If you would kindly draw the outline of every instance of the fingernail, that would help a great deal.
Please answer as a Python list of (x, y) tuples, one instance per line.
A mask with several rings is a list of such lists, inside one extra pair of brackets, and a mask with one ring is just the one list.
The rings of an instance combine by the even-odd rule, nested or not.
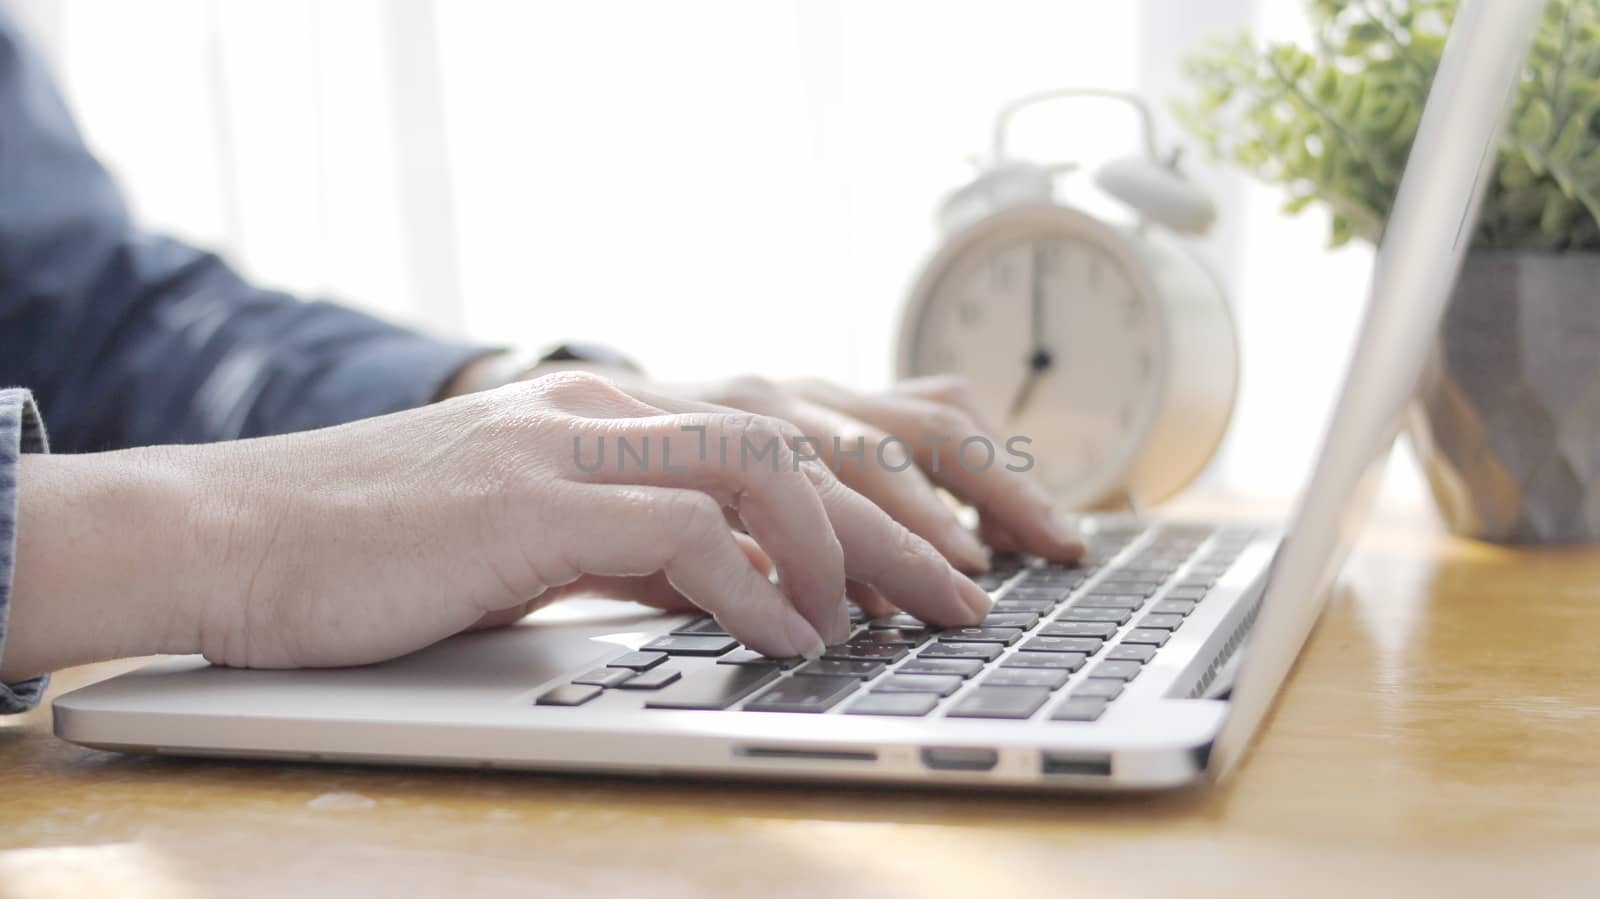
[(986, 592), (965, 575), (951, 568), (952, 582), (959, 597), (964, 605), (976, 616), (975, 622), (981, 620), (988, 615), (993, 606), (993, 601)]
[(784, 630), (792, 650), (789, 655), (813, 659), (820, 658), (824, 650), (824, 642), (815, 629), (797, 610), (790, 607), (784, 610)]
[(944, 544), (949, 547), (956, 557), (955, 562), (968, 569), (975, 571), (987, 571), (990, 564), (989, 553), (979, 540), (967, 529), (958, 522), (951, 522), (945, 529), (942, 536)]

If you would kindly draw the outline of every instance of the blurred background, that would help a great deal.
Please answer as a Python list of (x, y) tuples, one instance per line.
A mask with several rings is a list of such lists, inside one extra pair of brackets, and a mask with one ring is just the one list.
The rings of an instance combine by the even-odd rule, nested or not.
[[(887, 385), (902, 299), (921, 260), (936, 246), (932, 210), (986, 148), (993, 111), (1014, 96), (1050, 87), (1091, 85), (1141, 92), (1162, 109), (1160, 142), (1191, 144), (1164, 113), (1167, 100), (1184, 92), (1179, 59), (1208, 36), (1248, 29), (1265, 38), (1304, 38), (1303, 5), (1285, 0), (1141, 0), (971, 0), (967, 2), (803, 0), (597, 0), (549, 4), (517, 0), (11, 0), (53, 64), (91, 144), (119, 178), (144, 223), (221, 251), (258, 281), (308, 295), (326, 295), (438, 332), (534, 347), (564, 339), (595, 339), (626, 350), (664, 380), (732, 374), (817, 375), (863, 387)], [(1191, 152), (1187, 168), (1216, 193), (1221, 225), (1195, 247), (1227, 284), (1242, 334), (1245, 381), (1228, 440), (1206, 478), (1268, 495), (1293, 492), (1308, 468), (1354, 333), (1372, 252), (1362, 245), (1328, 252), (1324, 216), (1283, 217), (1279, 193), (1214, 166)], [(1136, 150), (1135, 118), (1119, 105), (1082, 102), (1032, 111), (1018, 120), (1012, 149), (1030, 158), (1099, 161)]]

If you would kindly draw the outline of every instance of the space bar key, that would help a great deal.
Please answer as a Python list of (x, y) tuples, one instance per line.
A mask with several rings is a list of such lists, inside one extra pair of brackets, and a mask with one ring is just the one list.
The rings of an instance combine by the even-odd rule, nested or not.
[(663, 709), (720, 710), (727, 708), (780, 677), (780, 666), (750, 665), (719, 666), (692, 673), (650, 697), (645, 704), (646, 708)]

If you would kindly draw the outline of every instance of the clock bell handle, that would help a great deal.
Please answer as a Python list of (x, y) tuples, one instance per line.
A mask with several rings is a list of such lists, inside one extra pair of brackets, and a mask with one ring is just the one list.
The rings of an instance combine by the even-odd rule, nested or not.
[(1001, 107), (995, 117), (992, 148), (994, 162), (1006, 160), (1006, 145), (1011, 123), (1016, 114), (1024, 109), (1044, 103), (1067, 99), (1089, 97), (1115, 100), (1131, 105), (1139, 115), (1145, 152), (1152, 161), (1169, 168), (1177, 158), (1163, 159), (1156, 143), (1154, 116), (1148, 103), (1136, 94), (1116, 90), (1095, 88), (1066, 88), (1039, 92), (1022, 96)]

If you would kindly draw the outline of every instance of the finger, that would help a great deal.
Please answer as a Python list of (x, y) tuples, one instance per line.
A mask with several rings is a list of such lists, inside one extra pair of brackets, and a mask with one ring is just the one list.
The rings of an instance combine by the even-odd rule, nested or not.
[(840, 480), (884, 509), (889, 515), (934, 545), (947, 559), (966, 572), (987, 571), (989, 558), (983, 546), (962, 524), (951, 507), (914, 463), (908, 444), (836, 411), (807, 402), (797, 403), (791, 421), (807, 435), (827, 435), (819, 440), (818, 452)]
[(769, 578), (774, 570), (774, 563), (772, 559), (753, 538), (743, 533), (735, 532), (733, 536), (740, 549), (763, 576)]
[(913, 395), (893, 396), (862, 396), (835, 389), (829, 404), (911, 442), (914, 456), (933, 482), (996, 518), (1018, 541), (1020, 549), (1065, 562), (1082, 556), (1083, 544), (1075, 527), (1065, 515), (1056, 510), (1047, 493), (1005, 456), (1005, 445), (980, 426), (974, 414), (966, 408)]
[(846, 596), (861, 608), (866, 617), (870, 619), (885, 618), (899, 611), (871, 585), (855, 581), (847, 581)]
[[(1034, 478), (1023, 472), (1013, 472), (1002, 465), (996, 475), (1011, 475), (1009, 489), (996, 487), (1003, 492), (1024, 494), (1015, 501), (1022, 506), (1033, 506), (1032, 518), (1035, 523), (1043, 522), (1042, 543), (1053, 542), (1060, 548), (1060, 553), (1052, 553), (1035, 543), (1031, 548), (1049, 557), (1070, 561), (1081, 557), (1084, 551), (1082, 536), (1075, 523), (1059, 509)], [(953, 407), (964, 413), (975, 426), (977, 434), (992, 439), (1002, 433), (966, 380), (959, 377), (942, 375), (907, 380), (898, 385), (897, 392)], [(1002, 519), (1012, 519), (1027, 512), (1007, 513), (1003, 508), (991, 513)], [(1023, 543), (1007, 528), (1005, 534), (1012, 537), (1013, 551), (1020, 550)], [(989, 510), (989, 505), (979, 501), (974, 504)]]
[(942, 626), (964, 626), (982, 619), (992, 605), (986, 593), (968, 578), (953, 568), (933, 546), (888, 516), (879, 506), (844, 485), (819, 463), (810, 462), (803, 469), (813, 481), (832, 522), (835, 533), (845, 550), (845, 565), (847, 577), (874, 586), (888, 601), (923, 620)]
[(762, 576), (728, 530), (719, 503), (703, 492), (646, 485), (584, 485), (568, 499), (567, 521), (591, 523), (591, 527), (574, 526), (551, 535), (559, 558), (566, 560), (576, 571), (551, 573), (557, 583), (562, 575), (581, 573), (637, 577), (661, 571), (678, 592), (715, 617), (728, 632), (756, 651), (775, 657), (819, 656), (824, 642), (816, 629), (769, 580)]
[[(873, 585), (892, 604), (931, 623), (963, 626), (981, 620), (992, 604), (986, 593), (968, 578), (949, 566), (936, 548), (894, 520), (877, 505), (849, 488), (818, 462), (805, 462), (801, 467), (818, 491), (838, 542), (843, 546), (846, 576)], [(726, 411), (724, 407), (656, 395), (645, 391), (632, 391), (644, 401), (671, 411)], [(771, 552), (773, 545), (756, 537)]]
[(996, 551), (1004, 553), (1014, 553), (1019, 551), (1017, 540), (1012, 534), (996, 521), (992, 515), (980, 513), (979, 522), (979, 533), (982, 540)]
[[(591, 483), (632, 484), (700, 491), (722, 507), (734, 507), (744, 525), (773, 561), (782, 591), (826, 640), (844, 640), (851, 626), (844, 602), (845, 572), (843, 553), (824, 507), (809, 479), (799, 469), (787, 441), (798, 432), (776, 419), (740, 413), (693, 413), (604, 422), (594, 435), (598, 464), (576, 476)], [(607, 463), (605, 448), (609, 436), (615, 461)], [(621, 447), (632, 445), (637, 455), (626, 455)]]

